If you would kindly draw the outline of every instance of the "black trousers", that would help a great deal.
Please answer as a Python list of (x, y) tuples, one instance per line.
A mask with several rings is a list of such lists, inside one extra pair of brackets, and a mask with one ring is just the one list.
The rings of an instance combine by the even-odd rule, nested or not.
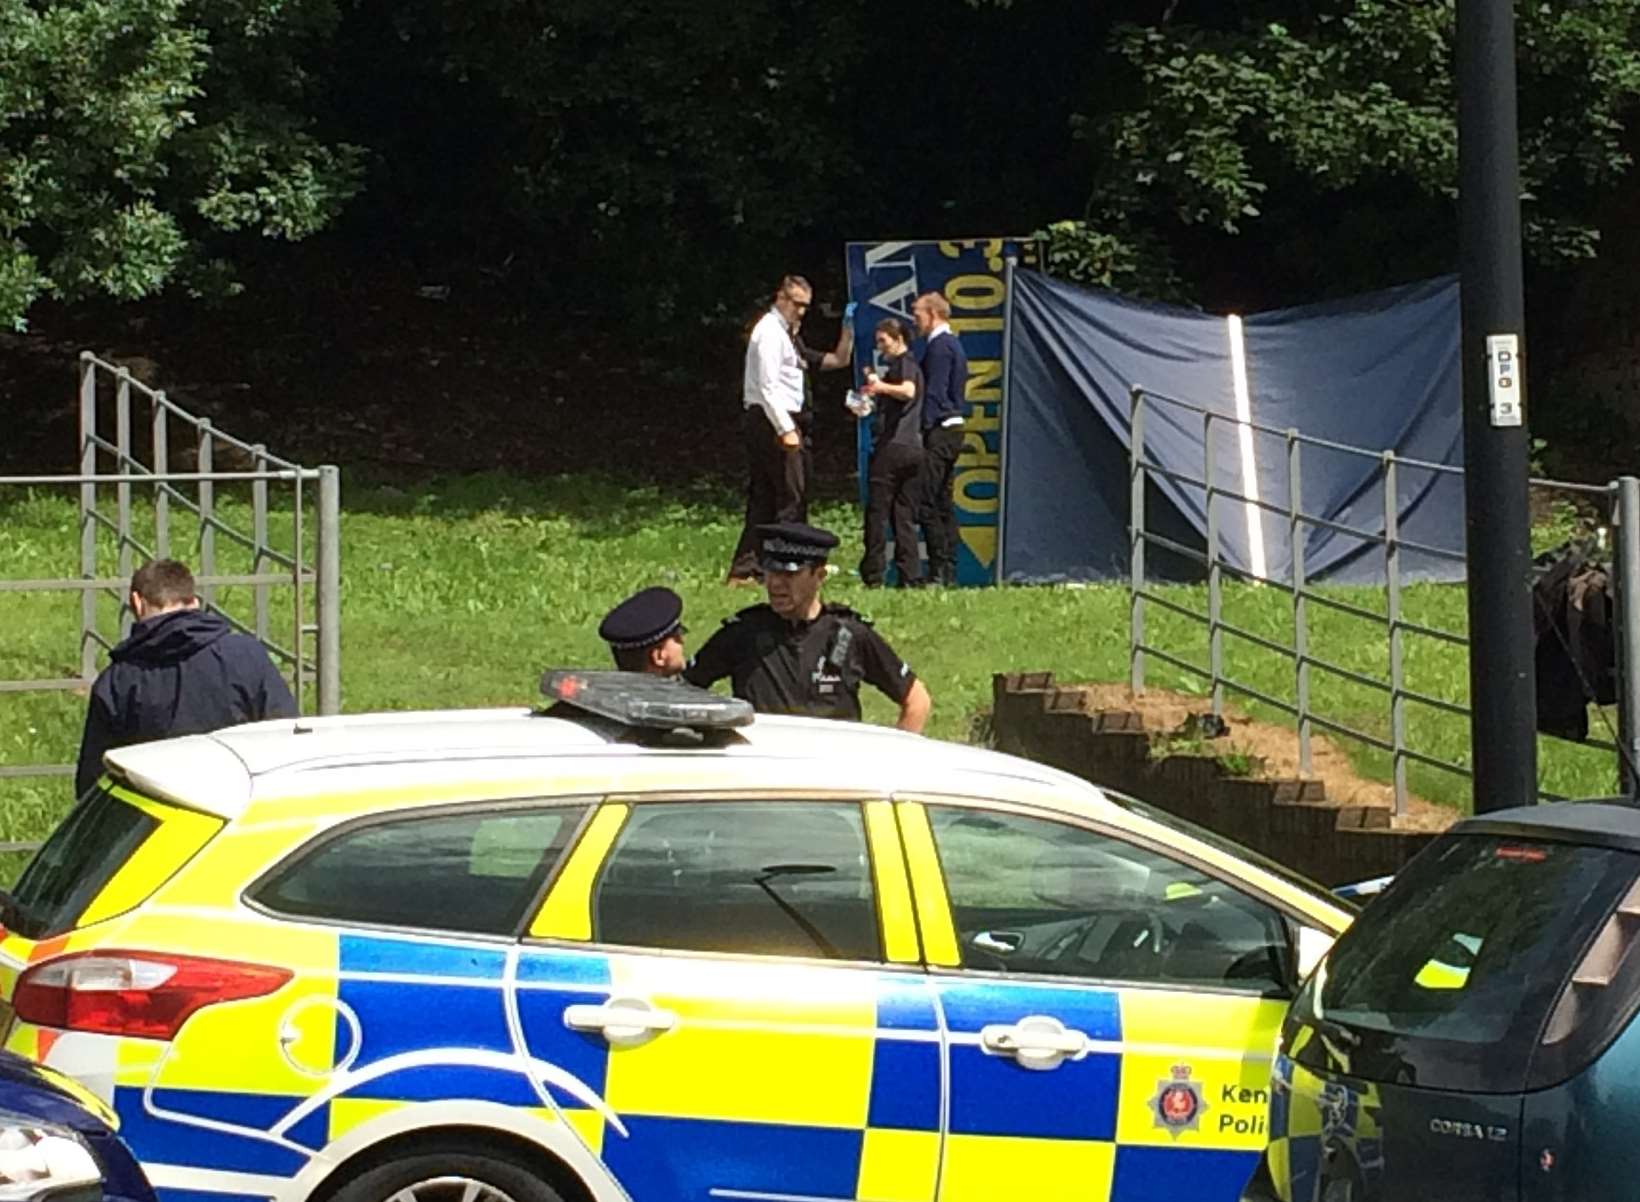
[(886, 564), (886, 535), (892, 527), (895, 549), (894, 560), (901, 587), (917, 581), (921, 574), (916, 519), (920, 496), (923, 455), (920, 448), (891, 442), (876, 449), (870, 460), (864, 538), (865, 550), (859, 568), (861, 580), (870, 586), (884, 583)]
[(953, 485), (957, 461), (963, 448), (964, 432), (962, 426), (938, 427), (925, 431), (920, 519), (923, 524), (929, 559), (929, 579), (937, 583), (955, 584), (958, 532), (954, 506)]
[(748, 466), (747, 502), (744, 525), (729, 570), (729, 578), (761, 576), (759, 539), (755, 531), (758, 525), (779, 521), (808, 521), (807, 495), (812, 452), (807, 413), (797, 415), (801, 446), (799, 450), (788, 450), (780, 445), (779, 437), (761, 407), (747, 407), (742, 416), (743, 438)]

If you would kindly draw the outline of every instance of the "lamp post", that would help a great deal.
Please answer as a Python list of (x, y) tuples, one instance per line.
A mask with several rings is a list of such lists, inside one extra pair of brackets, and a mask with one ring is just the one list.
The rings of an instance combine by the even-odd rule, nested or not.
[(1462, 285), (1461, 377), (1465, 443), (1466, 527), (1474, 809), (1483, 812), (1537, 801), (1537, 775), (1527, 431), (1525, 421), (1524, 314), (1519, 197), (1514, 13), (1511, 0), (1457, 0), (1457, 83), (1459, 95), (1460, 259)]

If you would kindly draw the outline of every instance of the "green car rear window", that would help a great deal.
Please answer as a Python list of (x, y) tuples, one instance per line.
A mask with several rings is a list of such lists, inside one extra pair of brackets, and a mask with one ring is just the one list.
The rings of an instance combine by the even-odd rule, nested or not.
[(1368, 907), (1341, 939), (1295, 1005), (1295, 1019), (1347, 1028), (1361, 1041), (1356, 1069), (1364, 1076), (1444, 1089), (1511, 1091), (1520, 1089), (1551, 1007), (1594, 934), (1634, 880), (1640, 856), (1606, 848), (1478, 835), (1453, 839), (1413, 861), (1381, 899)]
[(79, 918), (159, 824), (158, 818), (127, 802), (100, 785), (80, 801), (27, 865), (13, 892), (8, 927), (26, 938), (37, 939), (73, 929)]

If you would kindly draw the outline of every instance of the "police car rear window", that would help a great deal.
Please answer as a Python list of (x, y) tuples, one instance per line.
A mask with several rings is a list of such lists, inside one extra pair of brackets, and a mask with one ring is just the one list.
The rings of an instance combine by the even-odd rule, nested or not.
[(79, 801), (27, 865), (14, 890), (6, 925), (25, 938), (36, 939), (71, 930), (92, 902), (159, 824), (158, 818), (121, 799), (106, 787), (100, 785)]
[(343, 830), (303, 849), (250, 892), (255, 901), (269, 909), (292, 916), (342, 923), (496, 935), (513, 934), (573, 834), (585, 807), (553, 806), (418, 815), (375, 822)]
[(1519, 1089), (1553, 1003), (1589, 941), (1634, 879), (1640, 856), (1604, 848), (1477, 835), (1452, 839), (1413, 861), (1385, 896), (1365, 910), (1339, 942), (1294, 1009), (1297, 1019), (1344, 1027), (1363, 1039), (1356, 1069), (1361, 1075), (1444, 1089), (1507, 1091)]

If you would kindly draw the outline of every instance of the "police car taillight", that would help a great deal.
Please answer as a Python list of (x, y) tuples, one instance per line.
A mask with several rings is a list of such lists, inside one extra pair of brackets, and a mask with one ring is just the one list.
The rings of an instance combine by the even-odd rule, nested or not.
[(17, 1019), (28, 1023), (66, 1030), (170, 1040), (191, 1015), (209, 1005), (270, 995), (293, 976), (290, 970), (240, 962), (145, 952), (75, 953), (33, 965), (19, 976), (12, 999)]
[(744, 700), (717, 694), (684, 683), (638, 673), (557, 669), (544, 673), (540, 687), (544, 698), (632, 727), (663, 730), (686, 729), (701, 731), (735, 728), (750, 724), (755, 719), (751, 704)]

